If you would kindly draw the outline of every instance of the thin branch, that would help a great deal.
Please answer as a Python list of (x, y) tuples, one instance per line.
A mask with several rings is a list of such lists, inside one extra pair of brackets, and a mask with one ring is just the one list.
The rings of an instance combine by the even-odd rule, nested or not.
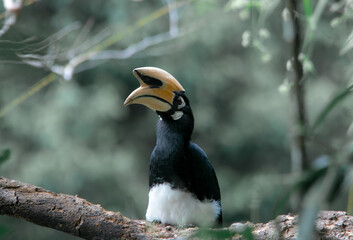
[[(287, 0), (287, 7), (284, 11), (284, 18), (287, 22), (287, 26), (285, 38), (289, 45), (290, 53), (289, 62), (291, 66), (289, 73), (290, 74), (289, 79), (291, 87), (291, 102), (292, 106), (291, 109), (292, 113), (291, 146), (291, 168), (293, 173), (299, 173), (308, 168), (309, 164), (307, 157), (306, 142), (307, 123), (306, 119), (305, 96), (303, 76), (303, 68), (299, 58), (301, 46), (301, 33), (297, 13), (297, 0)], [(292, 204), (294, 209), (298, 210), (301, 206), (303, 196), (301, 192), (292, 197)]]
[(38, 43), (29, 44), (24, 46), (24, 47), (14, 50), (17, 51), (22, 51), (27, 52), (23, 54), (33, 54), (34, 52), (38, 52), (42, 51), (46, 49), (55, 43), (67, 36), (67, 35), (80, 28), (80, 24), (77, 22), (73, 22), (59, 31), (55, 33), (43, 40)]
[(7, 105), (4, 108), (0, 109), (0, 118), (4, 117), (5, 115), (24, 101), (36, 93), (41, 89), (46, 86), (52, 82), (57, 79), (57, 75), (53, 73), (50, 73), (50, 74), (43, 78), (31, 87), (28, 91), (23, 94), (19, 96), (13, 100)]
[[(22, 6), (23, 7), (29, 6), (30, 5), (40, 0), (25, 0)], [(0, 20), (6, 17), (6, 13), (7, 15), (6, 11), (1, 13), (0, 14)]]
[(129, 47), (123, 50), (110, 50), (102, 51), (92, 56), (92, 57), (88, 59), (92, 61), (95, 60), (100, 60), (117, 59), (121, 60), (122, 59), (126, 59), (131, 57), (139, 52), (140, 52), (150, 47), (170, 40), (175, 38), (175, 36), (171, 36), (169, 32), (165, 32), (167, 33), (162, 33), (149, 37), (144, 38), (144, 39), (137, 43), (129, 46)]
[(1, 37), (16, 23), (17, 19), (18, 16), (23, 7), (28, 6), (39, 0), (3, 0), (4, 7), (6, 12), (0, 13), (0, 19), (5, 19), (3, 26), (0, 30), (0, 37)]
[(307, 23), (307, 27), (305, 31), (304, 42), (302, 47), (303, 51), (308, 51), (310, 56), (312, 50), (310, 45), (313, 45), (309, 43), (312, 43), (315, 37), (315, 32), (316, 34), (318, 24), (323, 13), (324, 8), (325, 8), (329, 1), (327, 0), (318, 0), (314, 11), (312, 15), (308, 20), (309, 20)]
[(17, 17), (17, 13), (8, 11), (6, 15), (3, 27), (0, 30), (0, 37), (2, 37), (11, 27), (12, 26), (16, 23)]
[(173, 9), (174, 0), (166, 0), (169, 10), (169, 32), (171, 36), (177, 36), (179, 33), (179, 28), (178, 26), (179, 18), (177, 9)]
[[(179, 8), (185, 5), (187, 2), (178, 2), (172, 6), (172, 9), (165, 6), (140, 19), (132, 25), (128, 27), (124, 30), (120, 32), (114, 34), (103, 40), (103, 42), (98, 45), (89, 50), (92, 52), (98, 52), (103, 50), (109, 47), (118, 42), (125, 37), (131, 34), (140, 29), (146, 25), (167, 14), (170, 10)], [(63, 74), (63, 66), (54, 66), (47, 67), (44, 63), (44, 68), (52, 70), (52, 72), (42, 79), (55, 79), (51, 81), (43, 81), (47, 84), (41, 84), (43, 80), (41, 80), (36, 84), (21, 95), (17, 97), (8, 104), (3, 107), (0, 111), (0, 118), (5, 116), (9, 112), (24, 101), (44, 87), (50, 83), (57, 79), (56, 74), (57, 73)], [(92, 65), (88, 65), (89, 68)]]
[[(172, 0), (167, 0), (169, 17), (169, 31), (167, 32), (157, 34), (153, 36), (147, 37), (143, 39), (139, 42), (132, 45), (123, 50), (107, 50), (95, 52), (90, 52), (81, 54), (70, 60), (66, 66), (62, 68), (55, 66), (55, 70), (63, 70), (62, 75), (65, 80), (71, 80), (74, 73), (78, 73), (80, 71), (87, 70), (100, 64), (101, 62), (95, 64), (89, 63), (92, 61), (99, 61), (116, 59), (118, 60), (127, 59), (140, 52), (152, 46), (154, 46), (173, 39), (179, 36), (178, 20), (178, 15), (177, 8), (175, 8), (175, 2)], [(79, 69), (76, 68), (80, 65)]]
[(292, 147), (291, 145), (292, 171), (301, 171), (308, 168), (308, 163), (306, 149), (306, 130), (307, 126), (306, 117), (306, 111), (305, 104), (304, 91), (303, 70), (302, 65), (298, 57), (299, 57), (301, 47), (301, 43), (300, 26), (296, 15), (297, 9), (297, 0), (287, 0), (287, 8), (289, 12), (289, 20), (292, 27), (292, 31), (291, 38), (287, 39), (290, 49), (290, 60), (292, 65), (291, 78), (291, 83), (292, 87), (291, 90), (293, 118)]
[(16, 23), (17, 17), (19, 13), (22, 8), (23, 2), (22, 0), (3, 0), (4, 7), (6, 11), (5, 14), (5, 19), (3, 27), (0, 30), (0, 37), (1, 37)]
[(167, 4), (169, 9), (169, 31), (145, 38), (139, 42), (135, 44), (131, 45), (127, 48), (123, 50), (110, 50), (102, 51), (94, 55), (90, 60), (96, 60), (117, 59), (125, 59), (129, 58), (137, 53), (142, 51), (150, 47), (173, 39), (179, 36), (179, 29), (178, 24), (179, 20), (178, 13), (177, 9), (173, 8), (174, 0), (167, 0)]
[[(94, 67), (106, 60), (116, 59), (120, 60), (129, 58), (138, 53), (148, 48), (175, 38), (179, 36), (178, 20), (179, 20), (177, 9), (180, 5), (173, 0), (167, 0), (167, 13), (169, 13), (169, 28), (168, 32), (160, 33), (143, 39), (139, 42), (130, 46), (123, 50), (101, 50), (99, 46), (108, 41), (110, 33), (105, 29), (94, 37), (79, 44), (78, 39), (82, 38), (82, 36), (86, 35), (90, 28), (91, 23), (86, 24), (77, 38), (73, 45), (73, 48), (64, 53), (57, 54), (49, 52), (45, 55), (32, 54), (17, 54), (24, 62), (34, 67), (48, 69), (52, 72), (61, 76), (66, 80), (71, 80), (74, 74)], [(56, 61), (63, 60), (63, 55), (68, 62), (64, 65), (55, 63)], [(49, 42), (50, 46), (54, 46), (50, 40), (45, 42)], [(90, 63), (93, 61), (100, 61), (94, 64)], [(60, 33), (54, 35), (62, 36)], [(65, 34), (68, 31), (61, 31)], [(58, 37), (54, 37), (55, 42)]]

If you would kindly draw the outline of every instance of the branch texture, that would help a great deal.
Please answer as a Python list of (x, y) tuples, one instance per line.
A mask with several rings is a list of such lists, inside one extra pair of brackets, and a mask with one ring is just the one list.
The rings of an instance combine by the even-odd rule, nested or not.
[(119, 213), (114, 213), (109, 211), (105, 211), (100, 205), (96, 205), (76, 196), (54, 193), (38, 187), (16, 181), (14, 181), (4, 178), (0, 178), (0, 213), (21, 218), (39, 225), (48, 227), (62, 231), (77, 236), (88, 239), (100, 238), (109, 239), (114, 237), (124, 239), (140, 238), (144, 228), (143, 224), (124, 217)]
[[(0, 178), (0, 214), (4, 214), (26, 220), (39, 225), (44, 226), (68, 233), (86, 239), (167, 239), (180, 237), (183, 239), (197, 239), (205, 236), (197, 234), (198, 228), (194, 227), (182, 228), (160, 224), (152, 224), (142, 220), (132, 220), (123, 216), (118, 212), (107, 211), (99, 205), (93, 204), (81, 198), (75, 196), (51, 192), (42, 188), (17, 181), (11, 180), (4, 178)], [(217, 229), (210, 229), (207, 231), (208, 237), (217, 236), (224, 236), (224, 232), (233, 239), (242, 239), (241, 232), (248, 227), (252, 227), (254, 239), (295, 239), (297, 235), (297, 216), (289, 214), (279, 216), (274, 220), (264, 224), (262, 223), (255, 224), (251, 223), (233, 223), (229, 228)], [(348, 215), (344, 212), (323, 211), (319, 214), (316, 225), (316, 232), (312, 239), (353, 239), (353, 217)]]

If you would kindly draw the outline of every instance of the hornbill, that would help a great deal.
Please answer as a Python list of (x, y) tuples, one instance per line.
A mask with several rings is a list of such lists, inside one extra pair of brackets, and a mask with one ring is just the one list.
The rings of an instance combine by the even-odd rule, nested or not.
[(149, 198), (146, 219), (151, 222), (158, 222), (180, 226), (187, 225), (211, 226), (222, 224), (221, 196), (217, 178), (212, 166), (203, 150), (197, 144), (190, 142), (194, 126), (194, 117), (183, 87), (170, 73), (155, 67), (143, 67), (132, 70), (141, 86), (131, 93), (125, 101), (123, 105), (142, 104), (155, 111), (159, 116), (157, 127), (157, 143), (151, 155), (149, 169)]

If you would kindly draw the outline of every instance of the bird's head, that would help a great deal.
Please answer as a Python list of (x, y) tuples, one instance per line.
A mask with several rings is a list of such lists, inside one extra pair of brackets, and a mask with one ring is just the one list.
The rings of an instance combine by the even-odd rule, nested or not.
[(142, 104), (157, 112), (158, 115), (163, 119), (169, 121), (184, 121), (190, 119), (193, 123), (193, 117), (188, 98), (186, 97), (184, 88), (181, 85), (171, 74), (161, 69), (154, 67), (141, 67), (133, 70), (134, 75), (140, 83), (140, 87), (133, 91), (127, 98), (124, 103), (124, 105), (137, 104)]

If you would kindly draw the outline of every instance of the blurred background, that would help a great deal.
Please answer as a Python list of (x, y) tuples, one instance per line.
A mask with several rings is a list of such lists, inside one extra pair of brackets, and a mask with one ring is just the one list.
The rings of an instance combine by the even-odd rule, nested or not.
[[(117, 211), (130, 218), (144, 219), (148, 196), (148, 172), (149, 158), (155, 144), (155, 130), (157, 115), (146, 107), (135, 105), (124, 108), (123, 101), (139, 84), (132, 74), (134, 67), (155, 66), (164, 69), (176, 77), (187, 91), (195, 117), (195, 128), (192, 140), (205, 150), (216, 171), (221, 189), (225, 227), (236, 221), (266, 222), (281, 214), (293, 211), (286, 196), (298, 180), (291, 172), (290, 139), (291, 109), (288, 78), (290, 49), (283, 36), (283, 2), (278, 0), (247, 1), (233, 0), (175, 1), (170, 0), (134, 1), (41, 0), (36, 2), (25, 1), (16, 22), (0, 37), (0, 152), (10, 149), (10, 157), (0, 165), (0, 175), (39, 186), (55, 192), (77, 195), (93, 203), (101, 204), (106, 210)], [(343, 155), (343, 148), (351, 142), (353, 107), (351, 97), (339, 97), (352, 80), (352, 57), (349, 36), (352, 30), (351, 12), (347, 11), (348, 1), (327, 1), (315, 30), (315, 37), (309, 38), (310, 52), (302, 57), (305, 73), (307, 118), (310, 126), (332, 100), (337, 100), (307, 143), (309, 160), (318, 167), (327, 167), (331, 160)], [(1, 238), (6, 239), (77, 239), (69, 235), (6, 216), (0, 216)], [(341, 186), (325, 209), (347, 210), (351, 175), (349, 170)], [(305, 4), (298, 4), (302, 29), (305, 33), (306, 9)], [(297, 1), (311, 3), (313, 9), (319, 1)], [(0, 20), (4, 25), (7, 19), (3, 13)], [(6, 12), (1, 5), (0, 12)], [(343, 168), (350, 170), (349, 164)]]

